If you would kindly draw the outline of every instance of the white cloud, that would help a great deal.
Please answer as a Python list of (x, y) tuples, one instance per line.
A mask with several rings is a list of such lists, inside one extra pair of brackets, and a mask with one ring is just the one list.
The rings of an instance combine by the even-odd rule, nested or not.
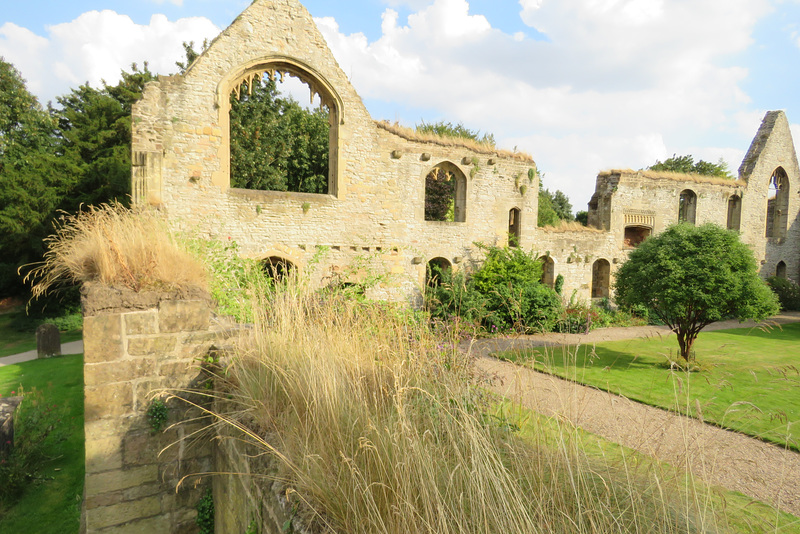
[[(741, 87), (749, 72), (729, 59), (751, 45), (754, 25), (771, 9), (767, 0), (548, 0), (519, 0), (523, 22), (545, 34), (548, 40), (521, 39), (492, 28), (484, 16), (471, 14), (465, 0), (436, 0), (408, 17), (408, 24), (400, 25), (393, 9), (385, 11), (381, 38), (370, 43), (363, 34), (343, 35), (331, 19), (317, 21), (337, 58), (363, 98), (400, 103), (406, 108), (435, 109), (447, 120), (462, 121), (471, 128), (495, 133), (502, 144), (531, 152), (546, 175), (562, 183), (577, 205), (586, 204), (598, 170), (611, 167), (643, 167), (682, 149), (701, 146), (703, 135), (711, 130), (739, 134), (742, 118), (735, 116), (751, 102)], [(746, 151), (746, 147), (708, 149), (696, 157), (710, 158)]]
[(87, 12), (70, 22), (47, 27), (47, 37), (39, 36), (28, 30), (8, 23), (0, 28), (0, 54), (17, 67), (28, 81), (29, 89), (46, 102), (66, 93), (71, 88), (88, 81), (93, 86), (100, 86), (102, 79), (112, 84), (118, 81), (122, 69), (129, 70), (132, 63), (142, 64), (147, 61), (152, 72), (167, 74), (177, 71), (176, 63), (184, 58), (182, 43), (188, 41), (201, 42), (218, 34), (220, 30), (206, 18), (183, 18), (171, 23), (164, 15), (153, 15), (148, 25), (136, 24), (128, 17), (109, 10)]

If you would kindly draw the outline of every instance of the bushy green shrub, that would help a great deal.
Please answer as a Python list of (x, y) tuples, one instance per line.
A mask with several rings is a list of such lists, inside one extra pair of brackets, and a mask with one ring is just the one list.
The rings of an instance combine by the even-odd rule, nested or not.
[(48, 403), (40, 390), (35, 389), (29, 392), (17, 392), (23, 399), (16, 413), (15, 422), (15, 435), (13, 447), (9, 455), (0, 455), (0, 504), (8, 505), (16, 501), (28, 485), (41, 482), (43, 478), (41, 473), (43, 465), (51, 459), (46, 452), (66, 439), (61, 422), (64, 415), (63, 407)]
[(800, 311), (800, 285), (788, 279), (774, 276), (767, 279), (768, 284), (778, 297), (780, 304), (782, 310), (787, 310)]
[(449, 319), (457, 317), (473, 325), (484, 327), (490, 332), (507, 331), (529, 332), (536, 331), (547, 331), (551, 329), (561, 305), (558, 295), (550, 288), (541, 284), (541, 263), (530, 254), (518, 248), (481, 247), (486, 251), (486, 258), (481, 267), (471, 273), (465, 274), (461, 272), (453, 274), (436, 270), (434, 274), (439, 282), (426, 290), (426, 307), (434, 318)]

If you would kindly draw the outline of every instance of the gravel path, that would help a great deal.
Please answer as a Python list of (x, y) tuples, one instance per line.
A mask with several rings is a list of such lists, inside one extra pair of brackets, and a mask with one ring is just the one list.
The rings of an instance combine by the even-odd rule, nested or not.
[[(800, 454), (736, 433), (595, 389), (492, 358), (491, 353), (507, 349), (594, 342), (671, 335), (664, 327), (601, 328), (586, 335), (554, 334), (478, 340), (472, 343), (471, 350), (476, 355), (479, 368), (497, 377), (493, 390), (548, 416), (557, 415), (588, 431), (676, 466), (687, 468), (710, 484), (727, 488), (771, 504), (784, 511), (800, 516)], [(709, 326), (706, 330), (757, 326), (729, 320)], [(800, 322), (800, 313), (787, 313), (772, 319), (773, 323)]]

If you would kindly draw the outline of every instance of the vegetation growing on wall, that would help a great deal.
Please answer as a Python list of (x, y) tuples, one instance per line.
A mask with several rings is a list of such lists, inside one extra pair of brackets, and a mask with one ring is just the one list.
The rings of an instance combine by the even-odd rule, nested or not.
[(494, 135), (490, 133), (482, 133), (478, 130), (473, 130), (465, 126), (461, 123), (454, 124), (451, 122), (442, 120), (434, 123), (427, 123), (423, 121), (415, 127), (416, 132), (422, 134), (427, 134), (449, 138), (453, 138), (468, 139), (490, 147), (495, 147), (496, 143)]

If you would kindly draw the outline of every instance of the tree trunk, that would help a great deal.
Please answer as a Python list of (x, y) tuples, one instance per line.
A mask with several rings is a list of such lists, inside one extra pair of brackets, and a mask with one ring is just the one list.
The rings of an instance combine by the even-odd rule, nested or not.
[(677, 333), (678, 341), (680, 349), (680, 354), (683, 359), (688, 363), (690, 359), (691, 354), (691, 350), (694, 342), (696, 340), (697, 334), (692, 334), (691, 332), (687, 332), (680, 330)]

